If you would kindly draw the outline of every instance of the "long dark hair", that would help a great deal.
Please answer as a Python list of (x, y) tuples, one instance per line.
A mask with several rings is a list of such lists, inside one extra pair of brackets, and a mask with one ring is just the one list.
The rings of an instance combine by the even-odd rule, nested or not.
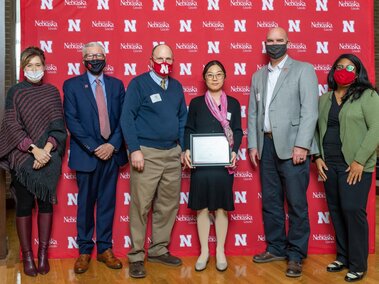
[(351, 98), (351, 101), (358, 100), (366, 89), (376, 90), (372, 84), (370, 83), (366, 69), (359, 58), (352, 54), (342, 54), (337, 58), (332, 67), (328, 75), (327, 81), (330, 89), (334, 91), (338, 88), (337, 84), (334, 79), (334, 75), (338, 62), (342, 59), (347, 59), (351, 61), (355, 65), (356, 71), (356, 78), (354, 82), (349, 86), (347, 91), (345, 95), (344, 95), (342, 99), (343, 104)]
[(211, 60), (213, 61), (209, 61), (204, 67), (202, 75), (204, 80), (205, 80), (205, 75), (209, 69), (210, 67), (215, 65), (219, 66), (224, 74), (224, 78), (226, 78), (226, 72), (225, 68), (221, 62), (217, 60)]

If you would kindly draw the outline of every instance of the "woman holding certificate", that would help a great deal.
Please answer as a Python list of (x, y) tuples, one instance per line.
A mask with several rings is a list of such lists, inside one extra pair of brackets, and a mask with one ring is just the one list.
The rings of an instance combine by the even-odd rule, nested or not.
[[(209, 211), (215, 211), (215, 227), (217, 240), (216, 255), (216, 269), (224, 272), (227, 268), (227, 262), (224, 251), (225, 242), (228, 226), (228, 216), (227, 212), (234, 210), (233, 195), (232, 191), (234, 176), (234, 170), (236, 166), (236, 158), (243, 134), (241, 127), (241, 119), (240, 104), (236, 99), (226, 95), (223, 90), (226, 74), (224, 66), (218, 60), (213, 60), (206, 64), (203, 71), (203, 76), (207, 89), (205, 95), (193, 99), (190, 104), (186, 127), (185, 128), (185, 163), (187, 167), (191, 168), (191, 177), (189, 199), (188, 207), (197, 211), (197, 225), (201, 249), (201, 253), (195, 265), (195, 271), (201, 271), (206, 268), (209, 258), (208, 240), (210, 227)], [(229, 146), (225, 148), (225, 152), (231, 152), (228, 166), (213, 165), (211, 157), (209, 163), (203, 166), (199, 166), (193, 167), (194, 163), (190, 148), (191, 140), (194, 134), (204, 134), (205, 137), (212, 137), (216, 134), (222, 134), (225, 142), (225, 137)], [(203, 150), (208, 148), (202, 145)], [(226, 153), (220, 153), (221, 157)], [(215, 144), (214, 147), (220, 147)]]

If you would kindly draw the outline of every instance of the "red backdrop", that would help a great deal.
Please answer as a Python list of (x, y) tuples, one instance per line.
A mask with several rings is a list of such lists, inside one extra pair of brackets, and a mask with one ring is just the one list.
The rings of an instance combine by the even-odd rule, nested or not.
[[(246, 115), (252, 74), (267, 62), (263, 43), (268, 28), (279, 26), (289, 30), (289, 53), (293, 58), (313, 63), (319, 79), (320, 94), (327, 90), (326, 75), (337, 56), (342, 53), (354, 53), (363, 60), (373, 82), (374, 71), (373, 16), (373, 0), (314, 1), (296, 0), (178, 0), (174, 1), (156, 0), (143, 1), (139, 0), (22, 0), (21, 5), (21, 48), (31, 45), (39, 46), (45, 51), (47, 62), (47, 73), (44, 79), (61, 89), (64, 80), (83, 72), (81, 49), (84, 42), (99, 41), (105, 46), (107, 57), (106, 73), (122, 79), (126, 86), (133, 77), (147, 71), (152, 47), (158, 43), (165, 42), (173, 48), (175, 59), (173, 76), (183, 83), (187, 105), (193, 97), (203, 95), (204, 87), (201, 75), (204, 64), (210, 60), (217, 59), (224, 63), (227, 71), (225, 91), (239, 100), (242, 108), (242, 122), (245, 135), (238, 155), (239, 167), (235, 177), (234, 189), (236, 210), (229, 215), (230, 221), (226, 252), (231, 255), (251, 255), (266, 248), (262, 220), (259, 172), (252, 168), (248, 160), (246, 137), (247, 127)], [(77, 189), (74, 172), (67, 168), (67, 154), (63, 166), (63, 174), (59, 184), (58, 195), (59, 204), (54, 208), (55, 212), (50, 255), (57, 258), (76, 257), (78, 253), (76, 240), (76, 217)], [(319, 181), (313, 164), (308, 192), (309, 212), (311, 227), (309, 253), (332, 253), (335, 249), (335, 240), (322, 183)], [(183, 172), (180, 206), (172, 236), (171, 251), (178, 255), (196, 255), (199, 251), (199, 243), (197, 238), (195, 213), (187, 208), (189, 185), (189, 172)], [(113, 236), (115, 254), (124, 257), (130, 247), (129, 222), (129, 166), (120, 171)], [(375, 186), (373, 182), (368, 205), (368, 214), (370, 229), (370, 253), (374, 252), (375, 224)], [(210, 237), (211, 251), (214, 252), (216, 239), (213, 225)], [(39, 242), (34, 225), (34, 250)]]

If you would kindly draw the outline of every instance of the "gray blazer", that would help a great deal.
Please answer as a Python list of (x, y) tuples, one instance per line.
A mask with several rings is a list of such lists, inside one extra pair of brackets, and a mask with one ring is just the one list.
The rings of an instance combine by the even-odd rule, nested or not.
[[(318, 81), (313, 66), (310, 64), (294, 60), (288, 57), (286, 61), (276, 84), (270, 104), (269, 108), (273, 139), (277, 154), (280, 159), (290, 159), (292, 156), (293, 147), (296, 146), (308, 149), (310, 154), (314, 154), (318, 152), (314, 134), (318, 116)], [(264, 117), (268, 75), (268, 66), (266, 65), (253, 74), (249, 103), (248, 116), (248, 149), (254, 148), (258, 149), (259, 157), (262, 155), (264, 132)]]

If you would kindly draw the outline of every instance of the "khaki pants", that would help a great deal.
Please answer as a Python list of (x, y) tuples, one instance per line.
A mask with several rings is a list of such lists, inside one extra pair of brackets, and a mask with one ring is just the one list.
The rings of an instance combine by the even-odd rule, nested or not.
[(129, 215), (130, 217), (130, 228), (132, 247), (128, 255), (129, 262), (143, 261), (145, 256), (145, 252), (144, 248), (148, 213), (152, 207), (152, 236), (151, 243), (148, 250), (148, 255), (153, 257), (162, 255), (168, 252), (167, 247), (170, 241), (171, 232), (174, 224), (179, 205), (179, 201), (181, 180), (181, 166), (180, 162), (181, 148), (179, 145), (177, 147), (167, 150), (163, 150), (141, 146), (141, 150), (144, 156), (144, 169), (141, 173), (131, 168), (130, 186), (131, 194), (131, 199)]

